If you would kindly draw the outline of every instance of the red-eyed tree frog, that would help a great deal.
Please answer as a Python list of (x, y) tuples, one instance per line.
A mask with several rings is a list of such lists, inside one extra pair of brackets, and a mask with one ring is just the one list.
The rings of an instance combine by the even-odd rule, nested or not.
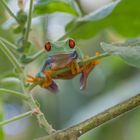
[(49, 75), (46, 77), (46, 76), (45, 72), (51, 70), (55, 70), (67, 67), (69, 67), (71, 72), (65, 75), (60, 76), (58, 79), (70, 79), (70, 77), (74, 77), (71, 75), (76, 75), (80, 73), (81, 73), (80, 82), (80, 88), (81, 90), (85, 89), (86, 85), (87, 78), (89, 74), (94, 67), (96, 65), (89, 65), (86, 67), (82, 67), (82, 69), (79, 65), (79, 61), (82, 61), (84, 58), (84, 56), (82, 52), (79, 47), (78, 47), (73, 39), (67, 39), (63, 41), (51, 42), (46, 42), (44, 47), (47, 52), (48, 57), (40, 71), (36, 76), (37, 78), (47, 78), (49, 79), (49, 81), (51, 80), (51, 84), (46, 88), (52, 92), (57, 92), (58, 90), (58, 86), (54, 80), (55, 79), (51, 79)]

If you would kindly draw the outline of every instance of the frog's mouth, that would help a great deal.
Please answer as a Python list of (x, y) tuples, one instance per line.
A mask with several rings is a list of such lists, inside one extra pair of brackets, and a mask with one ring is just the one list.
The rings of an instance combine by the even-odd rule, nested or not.
[(65, 54), (69, 54), (74, 52), (73, 51), (65, 52), (66, 51), (62, 51), (54, 54), (55, 55), (63, 54), (61, 55)]
[(63, 51), (59, 51), (59, 52), (54, 53), (49, 56), (57, 56), (64, 55), (68, 55), (74, 52), (72, 51), (67, 52)]

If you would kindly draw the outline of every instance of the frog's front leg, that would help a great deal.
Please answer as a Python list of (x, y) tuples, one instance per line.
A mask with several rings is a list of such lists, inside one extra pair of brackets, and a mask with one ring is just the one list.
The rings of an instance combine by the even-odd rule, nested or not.
[[(41, 70), (36, 76), (37, 77), (43, 78), (44, 80), (44, 81), (41, 86), (44, 88), (48, 89), (49, 91), (54, 93), (58, 92), (58, 87), (56, 83), (54, 83), (56, 82), (52, 80), (52, 73), (53, 73), (50, 67), (51, 63), (52, 63), (52, 59), (47, 59), (44, 64)], [(46, 72), (47, 66), (49, 70), (47, 70)]]
[(53, 72), (52, 70), (47, 70), (49, 71), (45, 71), (44, 74), (46, 77), (44, 81), (41, 86), (42, 87), (48, 89), (50, 92), (57, 93), (59, 90), (58, 86), (54, 80), (52, 80), (52, 76)]
[(46, 78), (45, 74), (44, 73), (46, 69), (51, 63), (51, 59), (47, 59), (43, 65), (43, 66), (40, 71), (36, 74), (36, 77), (45, 78)]

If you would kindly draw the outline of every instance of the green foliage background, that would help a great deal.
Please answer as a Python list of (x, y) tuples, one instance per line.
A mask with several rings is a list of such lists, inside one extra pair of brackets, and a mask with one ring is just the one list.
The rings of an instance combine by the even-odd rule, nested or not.
[[(79, 90), (79, 77), (69, 81), (58, 81), (60, 89), (60, 93), (56, 95), (50, 93), (46, 90), (37, 87), (32, 93), (39, 103), (42, 111), (44, 112), (47, 119), (56, 129), (61, 129), (63, 128), (79, 122), (95, 114), (108, 107), (136, 94), (140, 91), (139, 84), (140, 86), (140, 72), (138, 68), (132, 67), (124, 63), (120, 58), (113, 56), (101, 60), (101, 65), (97, 66), (89, 76), (87, 89), (83, 92)], [(93, 56), (97, 50), (103, 52), (100, 45), (100, 42), (112, 42), (134, 38), (139, 36), (140, 21), (139, 17), (140, 15), (139, 0), (131, 1), (133, 0), (122, 0), (116, 7), (110, 15), (98, 21), (87, 21), (82, 23), (69, 35), (76, 40), (78, 45), (86, 55)], [(80, 140), (112, 140), (112, 138), (115, 140), (139, 140), (140, 136), (139, 129), (140, 129), (139, 120), (140, 111), (137, 109), (100, 127), (93, 131), (89, 132), (80, 138)], [(78, 15), (77, 9), (75, 11), (73, 5), (65, 1), (50, 1), (50, 7), (46, 10), (43, 11), (42, 8), (45, 7), (45, 0), (40, 0), (34, 12), (34, 17), (38, 17), (40, 21), (42, 21), (38, 24), (33, 24), (30, 39), (32, 43), (32, 47), (29, 54), (41, 50), (39, 46), (34, 47), (36, 43), (33, 41), (33, 37), (37, 38), (42, 45), (47, 38), (43, 38), (46, 33), (43, 27), (44, 27), (45, 17), (39, 17), (42, 14), (57, 12), (65, 12), (74, 15)], [(0, 130), (0, 140), (28, 140), (45, 135), (45, 131), (39, 127), (35, 119), (32, 117), (19, 122), (17, 127), (17, 122), (10, 125), (12, 126), (7, 125), (4, 130)], [(4, 55), (0, 49), (0, 87), (21, 91), (20, 86), (20, 81), (12, 77), (15, 75), (13, 67), (5, 55)], [(16, 98), (10, 95), (0, 96), (0, 120), (8, 118), (9, 113), (14, 117), (14, 110), (18, 113), (24, 112), (27, 107)], [(0, 36), (5, 38), (14, 43), (16, 42), (20, 35), (15, 35), (13, 32), (13, 26), (5, 29), (3, 26), (8, 19), (6, 11), (0, 3), (0, 26)], [(39, 59), (32, 63), (28, 64), (26, 71), (30, 74), (35, 74), (40, 68), (46, 57), (44, 54)], [(69, 31), (71, 22), (66, 26), (66, 30)], [(13, 111), (8, 108), (9, 104), (13, 109)], [(14, 131), (10, 131), (12, 127)], [(2, 136), (5, 135), (5, 138)], [(38, 7), (42, 5), (42, 7)]]

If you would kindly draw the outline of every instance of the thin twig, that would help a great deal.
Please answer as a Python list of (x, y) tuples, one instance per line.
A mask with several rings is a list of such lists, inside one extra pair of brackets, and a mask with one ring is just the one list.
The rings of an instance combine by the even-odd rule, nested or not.
[[(22, 84), (24, 94), (27, 95), (28, 95), (29, 99), (28, 98), (28, 103), (31, 109), (34, 110), (39, 109), (39, 111), (35, 114), (37, 118), (40, 125), (41, 126), (45, 129), (48, 134), (50, 134), (54, 132), (54, 130), (50, 124), (49, 124), (44, 115), (40, 110), (37, 105), (31, 94), (30, 95), (29, 90), (26, 90), (24, 86), (25, 83), (24, 82), (26, 81), (22, 80), (22, 76), (21, 78)], [(30, 32), (32, 17), (33, 1), (34, 0), (30, 0), (29, 13), (27, 23), (27, 27), (25, 33), (23, 45), (25, 44), (25, 46), (28, 41), (29, 34)], [(37, 54), (33, 56), (33, 59), (35, 59), (43, 53), (41, 52), (37, 53)]]
[(0, 37), (0, 40), (4, 42), (5, 44), (9, 45), (12, 49), (17, 50), (18, 47), (14, 44), (10, 42), (2, 37)]
[(4, 1), (6, 0), (2, 0), (0, 1), (2, 4), (6, 9), (11, 16), (18, 22), (18, 19), (17, 18), (12, 11), (8, 6), (6, 2)]
[(48, 134), (52, 134), (54, 131), (55, 133), (55, 131), (50, 124), (49, 124), (44, 115), (40, 110), (37, 105), (31, 94), (29, 94), (30, 99), (28, 101), (28, 105), (29, 103), (30, 107), (32, 110), (37, 109), (38, 111), (35, 115), (37, 118), (39, 125), (45, 129)]
[(22, 89), (25, 96), (29, 97), (28, 98), (27, 102), (30, 107), (30, 108), (32, 111), (33, 113), (35, 109), (36, 110), (38, 111), (34, 114), (36, 117), (40, 126), (44, 128), (48, 134), (52, 134), (54, 131), (55, 133), (55, 131), (50, 124), (49, 124), (44, 115), (41, 111), (36, 103), (36, 102), (33, 97), (31, 93), (29, 93), (29, 89), (28, 91), (24, 86), (24, 84), (25, 84), (23, 79), (22, 76), (20, 76)]
[(100, 113), (78, 124), (63, 130), (57, 132), (51, 135), (37, 139), (35, 140), (72, 140), (71, 137), (76, 136), (76, 138), (77, 138), (84, 134), (90, 130), (91, 130), (111, 120), (127, 112), (132, 110), (138, 106), (140, 105), (140, 94), (137, 95), (127, 100), (108, 109), (103, 112)]
[(0, 126), (4, 126), (5, 125), (16, 121), (19, 120), (23, 119), (32, 115), (32, 111), (28, 111), (30, 112), (27, 112), (18, 116), (16, 116), (10, 119), (0, 122)]
[(15, 91), (2, 88), (0, 88), (0, 94), (10, 94), (25, 100), (28, 100), (28, 96), (25, 95), (19, 92)]
[(30, 63), (35, 60), (39, 57), (45, 53), (44, 49), (41, 49), (40, 51), (35, 54), (31, 56), (28, 56), (21, 61), (25, 64), (26, 64)]
[(28, 40), (30, 30), (31, 26), (32, 16), (33, 2), (33, 0), (30, 0), (29, 13), (27, 23), (27, 27), (25, 33), (24, 40), (24, 44), (26, 44)]

